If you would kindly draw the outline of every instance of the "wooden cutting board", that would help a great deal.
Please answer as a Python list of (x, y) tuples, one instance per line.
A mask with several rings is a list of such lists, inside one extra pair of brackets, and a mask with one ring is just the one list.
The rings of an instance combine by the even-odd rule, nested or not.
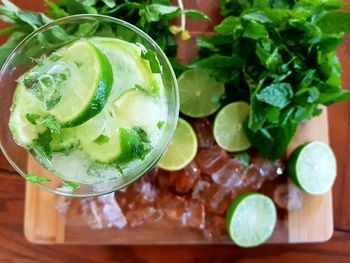
[[(29, 242), (52, 244), (58, 243), (75, 244), (192, 244), (205, 244), (210, 242), (204, 239), (201, 233), (192, 229), (182, 228), (176, 228), (170, 223), (157, 224), (145, 227), (135, 228), (128, 228), (121, 230), (115, 228), (99, 229), (91, 229), (85, 222), (79, 210), (79, 200), (73, 200), (73, 206), (66, 215), (61, 214), (57, 211), (56, 206), (59, 197), (45, 191), (27, 182), (26, 190), (24, 233)], [(311, 196), (304, 193), (304, 204), (301, 210), (288, 213), (281, 224), (284, 226), (277, 230), (270, 242), (273, 243), (289, 243), (312, 242), (319, 242), (328, 240), (331, 236), (333, 231), (332, 195), (329, 191), (327, 194), (320, 196)], [(293, 140), (288, 150), (288, 154), (297, 146), (303, 143), (313, 140), (320, 140), (328, 143), (328, 130), (327, 113), (325, 110), (322, 115), (301, 126), (297, 134)], [(42, 168), (31, 159), (28, 159), (28, 167), (32, 173), (40, 173)], [(213, 243), (224, 244), (231, 243), (228, 239)], [(294, 187), (292, 183), (288, 182), (289, 188)]]
[[(52, 244), (58, 243), (75, 244), (194, 244), (211, 243), (204, 239), (201, 233), (192, 229), (176, 228), (170, 222), (137, 228), (128, 228), (121, 230), (115, 228), (98, 230), (90, 228), (85, 222), (79, 210), (79, 200), (73, 200), (72, 207), (66, 215), (60, 214), (55, 207), (59, 198), (27, 182), (26, 189), (25, 216), (24, 228), (25, 236), (30, 242)], [(332, 196), (330, 192), (322, 196), (314, 196), (304, 195), (304, 205), (301, 210), (289, 213), (284, 218), (278, 222), (278, 227), (269, 242), (277, 243), (319, 242), (328, 240), (333, 232)], [(195, 57), (198, 50), (195, 45), (196, 38), (204, 34), (210, 34), (214, 25), (221, 21), (218, 9), (220, 0), (185, 0), (185, 8), (190, 9), (199, 9), (209, 15), (212, 19), (212, 23), (204, 23), (191, 20), (187, 21), (187, 28), (191, 33), (192, 39), (188, 41), (179, 41), (178, 59), (184, 63)], [(312, 140), (319, 140), (329, 143), (327, 112), (325, 111), (321, 116), (301, 126), (288, 150), (288, 155), (296, 146)], [(32, 159), (28, 158), (28, 168), (30, 172), (41, 174), (43, 169)], [(228, 239), (217, 242), (221, 244), (233, 243)], [(288, 187), (292, 188), (294, 184), (288, 183)]]

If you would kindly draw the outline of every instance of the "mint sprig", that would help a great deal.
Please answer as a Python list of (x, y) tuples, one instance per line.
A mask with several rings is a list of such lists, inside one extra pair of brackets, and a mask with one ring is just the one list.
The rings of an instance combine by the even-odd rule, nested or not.
[(322, 105), (329, 105), (350, 98), (350, 92), (341, 89), (341, 67), (337, 58), (336, 49), (343, 42), (345, 34), (350, 32), (350, 14), (337, 10), (348, 5), (340, 0), (287, 1), (273, 0), (269, 1), (243, 0), (226, 0), (221, 2), (221, 13), (224, 18), (222, 22), (214, 28), (216, 35), (212, 37), (205, 37), (197, 42), (201, 47), (200, 56), (192, 66), (204, 70), (226, 85), (225, 103), (238, 100), (243, 100), (250, 103), (250, 113), (245, 125), (248, 137), (253, 147), (257, 149), (260, 155), (273, 160), (282, 156), (286, 150), (299, 125), (320, 114)]
[(34, 174), (31, 173), (29, 174), (25, 176), (24, 175), (24, 179), (32, 183), (36, 184), (44, 182), (51, 182), (51, 179), (42, 177), (40, 176), (38, 176)]

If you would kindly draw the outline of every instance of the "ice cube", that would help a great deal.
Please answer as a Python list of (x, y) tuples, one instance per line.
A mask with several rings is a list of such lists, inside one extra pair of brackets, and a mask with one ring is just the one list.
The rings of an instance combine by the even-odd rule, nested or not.
[(192, 198), (201, 202), (206, 206), (208, 210), (216, 214), (225, 214), (226, 210), (233, 198), (233, 193), (232, 189), (227, 188), (217, 184), (204, 181), (198, 181), (193, 190)]
[(202, 118), (204, 119), (195, 119), (192, 123), (196, 133), (198, 140), (199, 148), (209, 148), (215, 145), (215, 142), (212, 131), (212, 126), (210, 122), (207, 118)]
[(130, 210), (126, 213), (126, 217), (128, 222), (131, 227), (136, 227), (144, 225), (146, 223), (152, 223), (160, 221), (163, 218), (164, 212), (151, 206), (142, 207), (140, 206), (135, 209), (131, 210)]
[(302, 208), (303, 204), (303, 195), (301, 191), (296, 187), (294, 185), (280, 184), (279, 184), (274, 191), (273, 195), (273, 199), (277, 205), (278, 207), (292, 211), (293, 210), (297, 210)]
[(115, 198), (114, 193), (106, 195), (95, 198), (87, 198), (81, 200), (81, 206), (84, 218), (90, 227), (98, 229), (105, 228), (110, 228), (114, 226), (118, 228), (123, 228), (127, 223), (126, 219)]
[(244, 170), (245, 168), (243, 164), (239, 161), (234, 159), (230, 159), (228, 163), (224, 165), (221, 169), (216, 172), (212, 174), (212, 180), (216, 183), (230, 189), (241, 186), (243, 180)]
[(140, 194), (140, 202), (144, 203), (153, 202), (155, 199), (158, 193), (157, 189), (154, 185), (149, 182), (147, 182), (140, 180), (140, 181), (133, 184), (133, 186), (134, 190)]
[(205, 223), (205, 229), (203, 230), (203, 234), (206, 239), (210, 241), (218, 241), (224, 239), (227, 235), (226, 225), (226, 221), (224, 217), (216, 215), (209, 214), (206, 218)]
[(279, 176), (283, 174), (285, 168), (283, 162), (279, 159), (273, 162), (269, 160), (264, 159), (261, 157), (257, 155), (256, 155), (252, 158), (251, 162), (259, 171), (260, 175), (264, 177), (269, 180), (273, 180), (277, 178)]
[(149, 182), (153, 184), (155, 184), (156, 180), (157, 177), (160, 172), (158, 167), (156, 167), (154, 168), (143, 176), (141, 179), (142, 180), (145, 182)]
[(139, 209), (135, 210), (131, 210), (127, 211), (125, 215), (127, 219), (128, 224), (132, 227), (137, 227), (142, 225), (145, 223), (144, 216), (144, 211)]
[(204, 229), (205, 225), (205, 208), (203, 204), (198, 201), (192, 200), (190, 200), (186, 205), (186, 210), (183, 214), (181, 218), (182, 218), (182, 225), (187, 226), (188, 226), (200, 229)]
[(196, 160), (198, 164), (201, 171), (206, 174), (210, 175), (216, 172), (222, 168), (229, 160), (229, 155), (223, 150), (218, 146), (213, 146), (213, 147), (200, 150), (196, 157)]
[(139, 193), (135, 191), (134, 187), (131, 184), (130, 186), (119, 191), (115, 193), (115, 197), (118, 203), (124, 212), (125, 210), (132, 209), (136, 204), (136, 196), (140, 195)]
[(186, 200), (182, 197), (174, 195), (168, 192), (167, 192), (158, 197), (157, 200), (157, 208), (163, 211), (166, 216), (171, 219), (177, 220), (181, 219), (182, 214), (186, 211), (185, 210)]
[(259, 167), (255, 164), (250, 164), (248, 168), (243, 177), (243, 185), (248, 189), (257, 190), (261, 188), (265, 180), (265, 177), (261, 175), (260, 171), (260, 167)]
[(175, 180), (176, 181), (175, 186), (175, 190), (179, 193), (186, 193), (190, 190), (191, 190), (194, 185), (199, 179), (201, 174), (198, 166), (195, 161), (192, 161), (188, 166), (183, 169), (179, 171), (173, 172), (172, 175), (176, 177)]
[(202, 180), (196, 183), (193, 189), (192, 196), (193, 199), (203, 201), (205, 191), (210, 187), (210, 183), (206, 181), (202, 181)]
[(205, 203), (209, 211), (219, 215), (223, 215), (226, 211), (232, 201), (233, 197), (232, 196), (232, 191), (228, 188), (217, 185), (213, 185), (207, 192), (206, 201)]
[(159, 189), (159, 190), (163, 191), (167, 191), (171, 188), (172, 184), (172, 183), (170, 179), (170, 174), (172, 174), (168, 172), (160, 169), (157, 177), (156, 178), (156, 185)]
[(147, 207), (144, 211), (144, 218), (147, 223), (151, 223), (160, 221), (163, 218), (164, 214), (162, 210), (154, 208), (155, 207)]
[(57, 211), (61, 214), (66, 214), (68, 211), (71, 205), (71, 199), (63, 196), (59, 196), (57, 199), (55, 207)]

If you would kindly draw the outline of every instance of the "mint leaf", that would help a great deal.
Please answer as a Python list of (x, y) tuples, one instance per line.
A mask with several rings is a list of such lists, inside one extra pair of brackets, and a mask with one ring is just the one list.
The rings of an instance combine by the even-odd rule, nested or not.
[(36, 125), (38, 120), (41, 118), (40, 115), (36, 114), (32, 114), (28, 113), (26, 115), (26, 119), (31, 123), (35, 125)]
[(215, 26), (214, 31), (220, 34), (221, 35), (229, 35), (227, 36), (235, 35), (235, 36), (239, 33), (243, 31), (243, 26), (241, 22), (241, 19), (237, 17), (233, 17), (232, 16), (225, 18), (219, 25)]
[(116, 6), (116, 0), (102, 0), (103, 2), (104, 3), (105, 3), (108, 8), (112, 8)]
[(41, 157), (43, 157), (49, 160), (52, 160), (52, 154), (50, 146), (50, 142), (52, 141), (51, 131), (48, 129), (42, 133), (39, 133), (37, 138), (33, 140), (33, 145), (30, 150), (34, 155)]
[(271, 105), (276, 107), (282, 109), (291, 103), (291, 100), (293, 96), (293, 91), (291, 85), (288, 83), (278, 83), (276, 84), (272, 84), (266, 87), (259, 92), (256, 96), (256, 97), (259, 101), (264, 102)]
[(208, 16), (197, 10), (184, 10), (184, 14), (189, 17), (191, 18), (200, 20), (208, 22), (210, 21), (210, 18)]
[[(0, 64), (2, 65), (17, 45), (26, 37), (26, 33), (22, 32), (14, 32), (9, 38), (6, 42), (6, 43), (1, 46), (0, 49)], [(16, 30), (18, 29), (13, 29)]]
[(158, 121), (157, 126), (158, 129), (160, 130), (164, 127), (165, 123), (164, 121)]
[(134, 128), (130, 129), (120, 128), (120, 134), (121, 154), (118, 159), (118, 162), (122, 163), (126, 163), (138, 159), (143, 161), (147, 154), (151, 151), (152, 147), (147, 134), (146, 131), (141, 128)]
[(171, 6), (159, 4), (148, 4), (150, 5), (146, 5), (145, 9), (141, 11), (141, 13), (148, 22), (156, 22), (162, 20), (160, 19), (165, 19), (169, 20), (174, 18), (180, 14), (181, 12), (180, 8), (175, 6)]
[(250, 38), (255, 40), (267, 38), (269, 37), (269, 34), (264, 25), (257, 22), (251, 21), (250, 21), (245, 28), (244, 32), (243, 33), (243, 37)]
[[(38, 79), (40, 75), (40, 74), (34, 71), (29, 73), (23, 78), (23, 84), (27, 89), (31, 90), (35, 90), (37, 89)], [(36, 96), (39, 97), (39, 96), (40, 95)]]
[(94, 142), (100, 145), (108, 143), (108, 142), (110, 138), (106, 135), (101, 134), (101, 135), (94, 140)]
[(50, 115), (43, 117), (40, 119), (40, 123), (44, 124), (50, 131), (52, 134), (56, 134), (60, 136), (61, 136), (61, 130), (62, 128), (60, 123), (54, 116)]
[(245, 169), (247, 169), (249, 165), (250, 161), (250, 155), (246, 152), (241, 152), (243, 153), (238, 153), (234, 155), (234, 158), (240, 161), (244, 165)]
[(251, 22), (267, 23), (271, 22), (271, 21), (267, 15), (263, 12), (261, 11), (257, 11), (259, 12), (254, 12), (245, 14), (241, 16), (242, 18), (243, 19), (248, 21)]
[(345, 12), (335, 11), (333, 12), (329, 12), (325, 14), (318, 19), (316, 23), (318, 27), (322, 30), (323, 33), (330, 34), (349, 33), (350, 31), (350, 12)]
[(51, 179), (38, 176), (34, 174), (29, 174), (25, 176), (24, 175), (24, 179), (30, 182), (35, 184), (45, 182), (51, 182)]
[(100, 25), (101, 24), (97, 21), (92, 21), (94, 22), (86, 22), (79, 25), (78, 32), (75, 34), (81, 37), (94, 36), (94, 35), (98, 29)]
[(27, 113), (26, 116), (27, 120), (31, 123), (35, 125), (43, 125), (47, 127), (50, 132), (50, 133), (55, 134), (61, 136), (61, 130), (62, 128), (60, 122), (52, 115), (41, 116), (37, 114), (35, 114)]
[(157, 56), (157, 55), (154, 51), (150, 50), (144, 51), (146, 50), (142, 50), (142, 52), (141, 57), (144, 59), (149, 61), (152, 72), (153, 73), (162, 73), (162, 68)]
[(55, 54), (54, 54), (50, 56), (49, 59), (51, 62), (56, 62), (60, 60), (61, 58), (62, 60), (62, 56)]
[(76, 190), (80, 189), (81, 186), (77, 183), (68, 181), (64, 181), (62, 182), (63, 184), (64, 185), (72, 189), (72, 190)]

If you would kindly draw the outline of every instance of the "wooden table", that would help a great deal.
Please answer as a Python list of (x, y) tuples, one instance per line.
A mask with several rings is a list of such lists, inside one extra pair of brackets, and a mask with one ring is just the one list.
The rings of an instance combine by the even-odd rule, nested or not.
[[(88, 246), (76, 246), (56, 245), (52, 246), (32, 245), (25, 240), (23, 233), (24, 187), (24, 181), (15, 173), (0, 152), (0, 262), (82, 262), (86, 263), (93, 262), (121, 262), (125, 263), (150, 262), (203, 262), (240, 262), (244, 263), (255, 262), (305, 262), (312, 260), (317, 263), (350, 262), (350, 214), (348, 205), (350, 197), (350, 101), (331, 107), (329, 116), (331, 139), (331, 144), (337, 156), (339, 173), (334, 190), (334, 204), (335, 232), (333, 237), (329, 242), (321, 244), (277, 245), (267, 245), (252, 249), (243, 249), (233, 246)], [(18, 0), (14, 2), (23, 8), (34, 10), (40, 10), (44, 9), (43, 0)], [(350, 37), (345, 40), (345, 45), (338, 51), (344, 66), (346, 61), (350, 63)], [(345, 88), (350, 89), (350, 67), (344, 67), (343, 81)]]

